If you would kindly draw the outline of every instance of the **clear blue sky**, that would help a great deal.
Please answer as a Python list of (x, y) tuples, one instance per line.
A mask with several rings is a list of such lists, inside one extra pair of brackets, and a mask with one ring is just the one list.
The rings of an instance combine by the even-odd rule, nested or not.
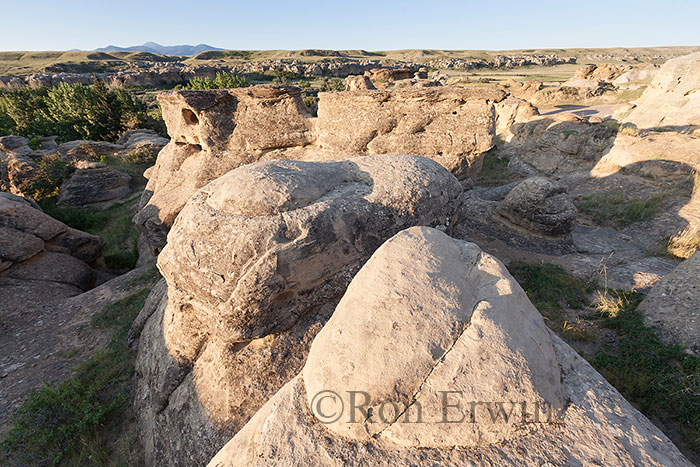
[(542, 48), (685, 45), (700, 45), (700, 1), (598, 0), (570, 2), (565, 0), (540, 2), (507, 0), (415, 2), (408, 1), (328, 0), (323, 2), (300, 0), (233, 1), (179, 0), (118, 0), (107, 2), (96, 0), (0, 0), (3, 16), (0, 28), (0, 50), (65, 50), (75, 48), (89, 50), (111, 44), (125, 46), (153, 41), (166, 45), (206, 43), (218, 47), (233, 49), (295, 49), (308, 48), (384, 50), (409, 48), (488, 49)]

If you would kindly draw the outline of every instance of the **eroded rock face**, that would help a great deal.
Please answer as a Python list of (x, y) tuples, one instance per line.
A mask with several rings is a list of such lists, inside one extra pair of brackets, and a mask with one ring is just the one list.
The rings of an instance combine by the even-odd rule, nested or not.
[(645, 324), (654, 328), (660, 338), (665, 342), (671, 344), (679, 343), (686, 347), (689, 352), (700, 356), (700, 254), (695, 253), (657, 283), (636, 309), (644, 315)]
[(569, 234), (573, 231), (577, 221), (578, 212), (573, 202), (566, 192), (566, 188), (554, 182), (543, 177), (534, 177), (525, 180), (512, 189), (496, 209), (497, 213), (514, 224), (537, 234), (552, 236), (559, 236)]
[(645, 82), (648, 82), (655, 77), (661, 66), (654, 64), (644, 64), (634, 68), (622, 74), (613, 80), (612, 84), (618, 87), (628, 89), (637, 89), (643, 86)]
[(30, 194), (32, 191), (32, 187), (36, 179), (36, 173), (35, 162), (22, 151), (16, 153), (14, 150), (5, 152), (0, 148), (0, 191), (9, 192), (16, 195)]
[(102, 266), (101, 255), (104, 242), (101, 238), (73, 229), (43, 213), (33, 201), (0, 191), (0, 288), (5, 298), (0, 306), (11, 310), (16, 306), (21, 306), (21, 299), (28, 300), (25, 290), (28, 284), (32, 284), (31, 300), (35, 302), (49, 301), (78, 294), (93, 287), (97, 278), (97, 273), (91, 266), (98, 267)]
[(370, 89), (320, 94), (318, 117), (312, 118), (297, 88), (274, 86), (257, 86), (249, 88), (211, 91), (180, 91), (165, 93), (159, 97), (171, 141), (160, 153), (155, 166), (147, 171), (148, 185), (135, 221), (146, 234), (149, 242), (157, 253), (164, 246), (168, 230), (187, 200), (198, 188), (239, 166), (262, 160), (282, 159), (315, 161), (344, 159), (361, 155), (406, 153), (428, 157), (443, 165), (459, 177), (465, 177), (479, 170), (484, 152), (493, 145), (494, 125), (493, 103), (505, 97), (503, 91), (454, 87), (384, 91)]
[[(551, 333), (520, 287), (498, 260), (484, 253), (474, 244), (456, 240), (431, 228), (414, 227), (399, 233), (380, 247), (353, 280), (335, 312), (314, 341), (302, 373), (285, 385), (211, 461), (210, 467), (264, 465), (433, 465), (616, 465), (691, 465), (664, 435), (626, 401), (572, 349)], [(545, 401), (555, 408), (547, 422), (522, 409)], [(501, 401), (507, 411), (516, 404), (519, 410), (495, 423), (488, 407)], [(349, 391), (362, 391), (368, 399), (354, 402), (367, 410), (357, 414), (353, 423)], [(410, 411), (420, 403), (423, 423), (416, 423), (418, 414)], [(335, 398), (318, 400), (323, 391), (335, 391)], [(471, 420), (470, 402), (478, 402), (483, 411), (475, 409)], [(443, 390), (455, 398), (444, 405)]]
[(617, 132), (601, 124), (592, 124), (581, 121), (574, 115), (569, 114), (570, 121), (564, 121), (561, 116), (556, 115), (552, 117), (546, 116), (534, 117), (512, 125), (509, 130), (512, 135), (509, 140), (498, 149), (499, 153), (512, 160), (517, 159), (535, 169), (538, 173), (546, 175), (559, 174), (584, 169), (590, 170), (597, 162), (613, 145)]
[(131, 177), (127, 174), (112, 168), (102, 163), (91, 162), (93, 163), (77, 163), (77, 168), (70, 177), (61, 186), (58, 199), (58, 205), (90, 207), (104, 207), (120, 200), (130, 193), (130, 185)]
[(435, 161), (415, 156), (370, 156), (334, 162), (272, 161), (243, 165), (203, 187), (187, 202), (168, 235), (168, 243), (157, 261), (167, 283), (167, 295), (152, 311), (143, 331), (137, 361), (137, 409), (145, 439), (147, 459), (179, 465), (204, 464), (248, 421), (261, 405), (301, 369), (312, 340), (333, 309), (354, 274), (381, 243), (399, 230), (414, 225), (438, 225), (447, 222), (457, 206), (462, 189), (457, 179)]
[(365, 75), (350, 75), (345, 80), (346, 89), (351, 91), (356, 90), (372, 90), (376, 89), (369, 77)]
[[(236, 167), (266, 158), (276, 158), (268, 152), (291, 147), (301, 147), (312, 142), (311, 116), (303, 103), (298, 89), (289, 87), (257, 86), (248, 88), (201, 92), (197, 91), (178, 91), (163, 93), (158, 96), (171, 141), (160, 153), (155, 166), (149, 169), (145, 175), (149, 180), (141, 205), (142, 209), (133, 220), (146, 232), (150, 244), (159, 251), (164, 245), (168, 230), (189, 197), (198, 189)], [(290, 158), (277, 153), (277, 158)]]
[(501, 100), (506, 96), (501, 90), (484, 88), (465, 88), (445, 86), (425, 89), (408, 88), (389, 91), (351, 91), (340, 93), (325, 93), (320, 96), (317, 121), (318, 145), (321, 149), (348, 153), (375, 154), (405, 153), (426, 156), (438, 162), (461, 179), (475, 174), (481, 169), (483, 153), (492, 147), (495, 128), (495, 116), (492, 104)]
[(670, 127), (667, 129), (679, 129), (674, 127), (700, 126), (700, 53), (694, 53), (667, 61), (656, 73), (651, 83), (636, 102), (636, 108), (624, 119), (624, 123), (630, 123), (641, 129), (660, 127)]
[(505, 140), (509, 140), (513, 135), (510, 130), (511, 126), (517, 123), (525, 122), (540, 114), (538, 109), (528, 101), (511, 96), (500, 102), (495, 104), (496, 120), (496, 134)]

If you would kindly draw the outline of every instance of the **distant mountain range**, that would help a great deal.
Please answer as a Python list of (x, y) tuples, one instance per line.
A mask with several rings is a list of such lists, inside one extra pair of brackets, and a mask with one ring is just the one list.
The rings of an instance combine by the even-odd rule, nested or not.
[(95, 49), (100, 52), (138, 51), (164, 55), (193, 56), (205, 51), (218, 50), (224, 50), (206, 44), (188, 45), (164, 46), (154, 42), (148, 42), (141, 45), (126, 47), (120, 47), (112, 45), (102, 48)]

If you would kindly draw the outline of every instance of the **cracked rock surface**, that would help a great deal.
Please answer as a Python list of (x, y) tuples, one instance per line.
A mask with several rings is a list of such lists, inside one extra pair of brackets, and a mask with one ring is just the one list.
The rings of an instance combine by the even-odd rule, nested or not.
[[(542, 318), (501, 263), (471, 243), (453, 239), (433, 228), (413, 227), (399, 233), (382, 245), (354, 278), (332, 317), (314, 340), (304, 370), (282, 388), (212, 460), (209, 466), (298, 465), (301, 458), (306, 465), (629, 465), (691, 465), (673, 445), (651, 422), (638, 412), (580, 356), (545, 327)], [(552, 418), (526, 417), (520, 403), (550, 403)], [(500, 400), (519, 403), (508, 419), (493, 419), (488, 407)], [(370, 401), (355, 402), (363, 407), (352, 422), (348, 391), (363, 391)], [(447, 415), (454, 423), (442, 423), (444, 404), (434, 405), (441, 391), (455, 391)], [(422, 423), (408, 422), (402, 417), (420, 402), (423, 409)], [(317, 394), (330, 390), (337, 394), (319, 410)], [(469, 401), (479, 401), (484, 411), (468, 416)], [(393, 415), (380, 411), (392, 402), (399, 408)], [(323, 417), (340, 412), (337, 422)]]
[(276, 391), (301, 370), (313, 338), (328, 318), (356, 271), (387, 238), (412, 225), (445, 225), (456, 210), (462, 189), (458, 180), (440, 164), (421, 156), (366, 156), (338, 162), (273, 161), (250, 164), (231, 171), (198, 191), (182, 210), (168, 236), (168, 243), (157, 260), (166, 283), (161, 298), (153, 296), (137, 321), (143, 325), (136, 365), (136, 409), (144, 436), (147, 463), (162, 462), (172, 465), (201, 465), (206, 463)]

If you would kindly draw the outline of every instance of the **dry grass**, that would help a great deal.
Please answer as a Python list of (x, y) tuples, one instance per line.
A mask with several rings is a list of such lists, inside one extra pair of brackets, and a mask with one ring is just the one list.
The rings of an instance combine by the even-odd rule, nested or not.
[(589, 323), (578, 318), (574, 322), (566, 321), (562, 324), (561, 330), (563, 335), (574, 341), (580, 341), (591, 342), (595, 341), (596, 337)]
[(700, 228), (694, 227), (688, 227), (677, 234), (670, 237), (666, 249), (669, 254), (675, 257), (685, 259), (690, 258), (700, 247)]
[(622, 310), (629, 305), (629, 301), (625, 295), (606, 290), (603, 292), (597, 291), (594, 296), (594, 307), (602, 314), (611, 318), (616, 317), (620, 312)]

